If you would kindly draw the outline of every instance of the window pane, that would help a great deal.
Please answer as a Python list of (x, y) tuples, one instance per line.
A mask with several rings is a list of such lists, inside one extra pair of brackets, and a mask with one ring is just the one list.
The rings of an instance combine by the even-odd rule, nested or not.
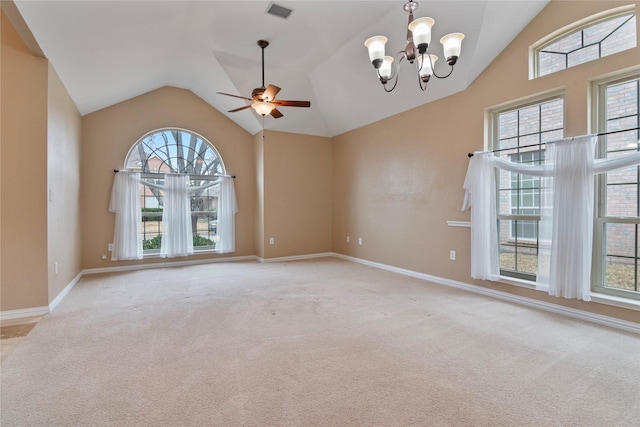
[[(638, 184), (638, 166), (634, 166), (628, 168), (612, 171), (607, 174), (607, 185), (620, 184)], [(612, 202), (615, 203), (622, 203), (627, 199), (621, 199), (617, 201)], [(633, 193), (628, 193), (627, 196), (631, 198), (633, 197)]]
[(559, 52), (564, 53), (568, 53), (576, 50), (582, 48), (582, 35), (580, 31), (578, 31), (571, 34), (567, 35), (560, 39), (552, 43), (547, 45), (544, 49), (546, 51)]
[(539, 67), (539, 71), (538, 75), (542, 76), (556, 72), (562, 70), (566, 68), (566, 55), (541, 51), (538, 58)]
[(605, 286), (613, 288), (629, 290), (637, 290), (637, 268), (638, 264), (637, 251), (637, 234), (638, 226), (635, 224), (605, 224), (606, 244)]
[(541, 105), (541, 130), (545, 132), (562, 129), (563, 125), (563, 101), (560, 99), (548, 102)]
[(533, 106), (519, 110), (519, 135), (525, 135), (529, 134), (536, 133), (540, 130), (540, 109), (538, 105)]
[[(634, 16), (620, 28), (609, 37), (602, 42), (602, 56), (606, 56), (629, 49), (636, 47), (637, 43), (636, 36), (636, 17)], [(621, 17), (621, 20), (627, 17)]]
[(610, 38), (612, 33), (621, 25), (628, 19), (628, 16), (622, 16), (616, 18), (610, 19), (591, 26), (584, 29), (584, 43), (587, 45), (594, 43), (598, 43), (605, 39), (608, 35)]
[[(518, 146), (518, 139), (517, 137), (515, 138), (511, 138), (500, 140), (499, 146), (503, 149), (505, 149), (514, 148)], [(517, 129), (514, 125), (513, 131), (517, 133)], [(502, 152), (505, 153), (507, 152)]]
[(524, 275), (533, 280), (535, 276), (537, 267), (537, 221), (503, 220), (498, 220), (499, 238), (499, 258), (500, 268), (503, 273), (508, 275), (511, 272), (521, 276)]
[(623, 15), (614, 16), (603, 21), (596, 22), (584, 28), (568, 33), (548, 44), (540, 47), (536, 51), (538, 66), (538, 76), (542, 76), (609, 55), (618, 52), (636, 47), (636, 19), (634, 13), (628, 13)]
[(606, 257), (604, 281), (605, 280), (604, 286), (609, 288), (633, 291), (637, 291), (637, 278), (638, 272), (636, 271), (637, 265), (637, 260), (617, 257)]
[[(512, 138), (517, 135), (517, 122), (518, 116), (517, 111), (512, 111), (500, 115), (498, 120), (499, 124), (498, 127), (499, 127), (498, 131), (501, 139), (505, 139)], [(505, 146), (506, 147), (510, 146), (507, 143)]]
[(518, 267), (518, 271), (526, 274), (535, 275), (537, 272), (537, 249), (534, 247), (525, 247), (519, 251), (517, 258)]
[(636, 233), (636, 224), (608, 223), (605, 226), (605, 233), (606, 237), (605, 244), (606, 256), (628, 257), (635, 258), (636, 245), (635, 241)]
[(581, 49), (568, 55), (568, 62), (567, 60), (568, 67), (571, 67), (587, 62), (600, 58), (599, 45), (593, 45)]
[(540, 134), (538, 133), (533, 133), (535, 134), (521, 136), (519, 140), (519, 146), (523, 147), (527, 147), (536, 145), (540, 143)]
[(633, 81), (629, 82), (608, 87), (606, 91), (606, 107), (607, 105), (606, 113), (608, 121), (622, 117), (627, 117), (630, 115), (638, 113), (638, 98), (637, 81)]
[[(633, 152), (638, 150), (639, 139), (637, 130), (631, 130), (626, 132), (620, 132), (615, 134), (607, 135), (606, 141), (607, 151), (607, 157), (612, 157), (618, 155), (622, 155), (621, 151)], [(633, 119), (628, 124), (616, 122), (614, 129), (608, 128), (607, 131), (615, 131), (619, 126), (623, 129), (633, 129), (638, 126), (634, 124), (637, 118)], [(627, 120), (622, 120), (623, 122)]]
[(606, 212), (606, 216), (623, 217), (638, 217), (638, 187), (636, 184), (630, 185), (626, 185), (607, 185), (606, 192), (606, 203), (607, 207)]

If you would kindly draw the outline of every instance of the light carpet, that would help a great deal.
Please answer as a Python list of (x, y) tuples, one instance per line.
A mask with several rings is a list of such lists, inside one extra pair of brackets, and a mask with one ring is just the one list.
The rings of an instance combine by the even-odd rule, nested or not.
[(234, 262), (84, 276), (54, 312), (44, 317), (1, 364), (0, 424), (7, 426), (632, 426), (640, 421), (640, 336), (485, 297), (335, 258), (321, 259), (279, 263)]

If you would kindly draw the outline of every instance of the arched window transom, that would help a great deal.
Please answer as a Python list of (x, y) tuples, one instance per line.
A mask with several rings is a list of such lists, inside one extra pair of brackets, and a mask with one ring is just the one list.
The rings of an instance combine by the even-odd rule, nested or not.
[(534, 49), (535, 77), (539, 77), (563, 70), (577, 65), (633, 48), (637, 47), (636, 32), (636, 16), (634, 8), (625, 7), (624, 10), (617, 9), (604, 14), (600, 14), (570, 26), (560, 31), (558, 35), (548, 37), (544, 40)]
[(142, 137), (130, 150), (127, 156), (125, 168), (130, 171), (139, 171), (145, 173), (170, 173), (208, 176), (215, 175), (224, 175), (225, 171), (221, 158), (214, 146), (201, 136), (188, 130), (173, 128), (167, 128), (153, 131)]

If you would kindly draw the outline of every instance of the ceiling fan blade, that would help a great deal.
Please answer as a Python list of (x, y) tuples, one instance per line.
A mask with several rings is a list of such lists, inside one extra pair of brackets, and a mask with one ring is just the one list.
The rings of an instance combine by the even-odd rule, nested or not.
[(245, 106), (230, 110), (227, 111), (231, 113), (233, 112), (236, 112), (244, 110), (251, 107), (251, 105), (245, 105)]
[(284, 115), (276, 108), (274, 108), (271, 112), (270, 114), (272, 117), (277, 119), (278, 118), (282, 117)]
[(253, 99), (242, 96), (231, 94), (220, 92), (216, 92), (219, 94), (220, 94), (237, 98), (244, 99), (249, 101), (253, 101)]
[(266, 89), (262, 95), (262, 99), (268, 101), (273, 101), (278, 92), (282, 89), (278, 87), (270, 84)]
[(280, 106), (299, 107), (310, 107), (310, 101), (303, 101), (283, 100), (276, 100), (271, 102)]

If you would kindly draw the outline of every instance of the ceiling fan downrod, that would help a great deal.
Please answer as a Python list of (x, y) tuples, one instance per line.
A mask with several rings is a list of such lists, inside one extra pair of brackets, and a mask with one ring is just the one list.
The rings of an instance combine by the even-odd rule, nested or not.
[(265, 76), (264, 71), (265, 67), (264, 58), (264, 52), (265, 48), (269, 45), (269, 42), (265, 40), (258, 40), (257, 45), (261, 48), (262, 52), (262, 88), (265, 88)]

